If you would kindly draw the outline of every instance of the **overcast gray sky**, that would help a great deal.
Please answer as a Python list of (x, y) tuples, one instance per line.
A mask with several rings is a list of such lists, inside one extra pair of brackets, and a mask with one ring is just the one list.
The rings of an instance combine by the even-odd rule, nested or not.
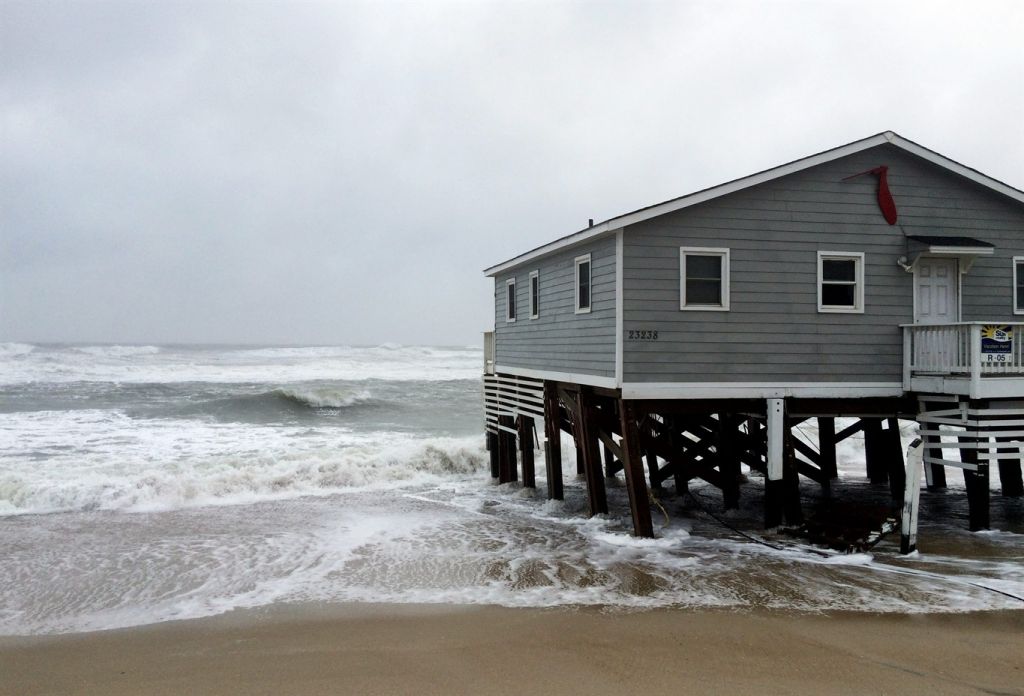
[(0, 2), (0, 20), (0, 340), (137, 342), (416, 343), (476, 344), (492, 321), (492, 285), (480, 269), (599, 220), (889, 129), (1021, 189), (1024, 180), (1024, 2), (680, 2), (168, 3)]

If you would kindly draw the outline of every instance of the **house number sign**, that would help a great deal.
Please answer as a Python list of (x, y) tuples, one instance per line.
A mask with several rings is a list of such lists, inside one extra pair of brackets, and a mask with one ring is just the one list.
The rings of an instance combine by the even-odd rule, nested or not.
[(635, 330), (627, 330), (627, 339), (633, 341), (654, 341), (658, 340), (658, 330), (640, 329)]

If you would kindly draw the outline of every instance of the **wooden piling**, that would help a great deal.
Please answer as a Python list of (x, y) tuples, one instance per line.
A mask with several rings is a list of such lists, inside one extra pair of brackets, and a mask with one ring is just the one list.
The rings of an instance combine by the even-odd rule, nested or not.
[(635, 412), (631, 402), (624, 400), (619, 400), (619, 409), (621, 428), (621, 456), (625, 477), (635, 535), (639, 537), (654, 537), (648, 494), (639, 445), (640, 437)]
[(561, 407), (555, 384), (546, 381), (544, 385), (545, 442), (545, 464), (547, 484), (547, 499), (564, 500), (562, 473), (561, 440)]
[(838, 479), (836, 449), (835, 417), (818, 417), (818, 423), (820, 463), (822, 472), (828, 479), (833, 480)]
[(672, 470), (676, 496), (684, 496), (688, 491), (688, 479), (680, 463), (684, 450), (684, 438), (681, 428), (681, 418), (675, 415), (669, 415), (666, 419), (666, 424), (669, 428), (669, 442), (674, 464)]
[(509, 431), (514, 429), (514, 418), (510, 415), (503, 415), (498, 418), (500, 428), (498, 433), (499, 449), (498, 467), (499, 471), (499, 483), (507, 483), (517, 479), (517, 470), (515, 436)]
[(765, 491), (764, 511), (765, 527), (770, 529), (781, 525), (783, 517), (783, 502), (785, 490), (784, 473), (785, 446), (784, 442), (785, 420), (785, 403), (783, 399), (767, 399), (767, 407), (766, 473), (764, 481)]
[(731, 414), (719, 413), (717, 450), (719, 467), (722, 476), (722, 488), (723, 502), (725, 509), (737, 509), (739, 505), (741, 469), (737, 443), (738, 437), (738, 419)]
[(1011, 454), (1015, 457), (999, 458), (998, 463), (1002, 495), (1009, 497), (1021, 497), (1024, 493), (1024, 480), (1022, 480), (1022, 472), (1021, 461), (1017, 458), (1020, 453), (1020, 445), (1019, 440), (996, 437), (997, 443), (1003, 443), (1012, 444), (1012, 447), (1000, 448), (996, 451), (1001, 454)]
[(499, 452), (498, 435), (493, 432), (487, 432), (486, 436), (487, 448), (489, 454), (491, 478), (495, 479), (499, 478)]
[(871, 417), (861, 419), (864, 423), (864, 446), (867, 474), (869, 481), (873, 484), (888, 484), (888, 468), (886, 464), (886, 457), (887, 451), (884, 432), (882, 428), (882, 418)]
[(961, 447), (960, 452), (963, 463), (977, 467), (975, 471), (967, 468), (963, 470), (968, 499), (969, 513), (969, 527), (970, 531), (989, 529), (990, 525), (989, 495), (989, 473), (988, 464), (980, 462), (979, 449), (972, 447), (978, 441), (973, 437), (958, 436), (959, 443), (968, 447)]
[(916, 550), (920, 484), (923, 455), (923, 446), (921, 440), (917, 439), (912, 443), (908, 452), (905, 474), (906, 484), (904, 491), (903, 506), (901, 518), (901, 531), (900, 554), (907, 554)]
[[(947, 486), (945, 467), (940, 464), (925, 464), (926, 486), (929, 491), (945, 489)], [(943, 452), (941, 448), (931, 446), (939, 442), (939, 438), (933, 435), (925, 435), (924, 438), (926, 456), (933, 458), (943, 458)]]
[(523, 486), (527, 488), (535, 488), (534, 451), (534, 445), (533, 418), (520, 415), (517, 420), (519, 450), (522, 463), (522, 476)]
[(891, 494), (893, 501), (902, 501), (904, 497), (904, 491), (906, 483), (906, 473), (903, 456), (903, 450), (898, 419), (890, 418), (886, 420), (887, 429), (883, 431), (885, 435), (883, 440), (885, 444), (885, 459)]
[(800, 498), (799, 475), (797, 466), (795, 449), (793, 443), (792, 427), (787, 417), (783, 435), (784, 440), (783, 485), (783, 511), (787, 525), (795, 526), (802, 525), (804, 521)]
[(608, 513), (608, 508), (603, 474), (601, 467), (598, 438), (595, 430), (597, 426), (593, 418), (593, 408), (590, 402), (590, 396), (585, 389), (581, 388), (577, 393), (576, 398), (577, 412), (579, 419), (578, 429), (581, 441), (576, 443), (578, 450), (582, 450), (582, 458), (584, 473), (586, 478), (588, 497), (588, 504), (590, 515), (603, 514)]

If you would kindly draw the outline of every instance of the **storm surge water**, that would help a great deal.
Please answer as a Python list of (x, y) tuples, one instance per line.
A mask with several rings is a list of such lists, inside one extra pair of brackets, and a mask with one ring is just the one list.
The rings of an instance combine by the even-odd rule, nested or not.
[[(736, 534), (702, 510), (721, 506), (714, 490), (693, 482), (691, 496), (662, 498), (672, 517), (654, 541), (631, 538), (624, 489), (610, 482), (611, 517), (587, 518), (583, 483), (571, 475), (573, 450), (565, 441), (566, 501), (551, 504), (538, 492), (490, 482), (482, 435), (481, 352), (476, 348), (383, 345), (374, 347), (60, 346), (0, 343), (0, 634), (47, 633), (101, 629), (193, 617), (284, 602), (407, 602), (488, 603), (512, 606), (597, 605), (626, 608), (673, 606), (920, 612), (1018, 608), (1016, 601), (991, 589), (1024, 596), (1024, 530), (1018, 502), (999, 500), (992, 505), (997, 532), (970, 534), (963, 530), (967, 504), (958, 485), (925, 505), (920, 556), (902, 559), (890, 543), (857, 556), (824, 556), (792, 544), (773, 549)], [(756, 529), (760, 496), (759, 481), (752, 476), (734, 523)], [(843, 453), (843, 478), (862, 482), (856, 448)]]

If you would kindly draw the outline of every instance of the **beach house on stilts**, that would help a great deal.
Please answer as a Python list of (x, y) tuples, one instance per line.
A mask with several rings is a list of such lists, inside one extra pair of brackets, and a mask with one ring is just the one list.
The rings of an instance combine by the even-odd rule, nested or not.
[[(741, 465), (763, 473), (765, 526), (801, 523), (799, 492), (800, 476), (827, 488), (837, 475), (836, 442), (863, 431), (867, 472), (872, 481), (890, 483), (894, 498), (902, 499), (907, 478), (896, 419), (917, 420), (923, 441), (922, 464), (930, 487), (943, 487), (948, 466), (964, 470), (973, 530), (989, 526), (989, 466), (998, 466), (1004, 495), (1021, 496), (1021, 446), (1024, 441), (1024, 210), (1023, 192), (895, 134), (885, 132), (752, 175), (600, 222), (486, 269), (494, 281), (494, 331), (485, 336), (485, 404), (493, 476), (505, 482), (522, 477), (523, 485), (534, 486), (534, 420), (542, 420), (548, 496), (562, 497), (561, 432), (568, 433), (576, 447), (579, 473), (585, 475), (590, 513), (606, 513), (605, 476), (624, 475), (636, 535), (652, 535), (648, 491), (671, 481), (679, 492), (695, 477), (721, 489), (725, 508), (737, 506), (742, 485)], [(795, 425), (816, 418), (819, 432), (815, 445), (793, 435)]]

